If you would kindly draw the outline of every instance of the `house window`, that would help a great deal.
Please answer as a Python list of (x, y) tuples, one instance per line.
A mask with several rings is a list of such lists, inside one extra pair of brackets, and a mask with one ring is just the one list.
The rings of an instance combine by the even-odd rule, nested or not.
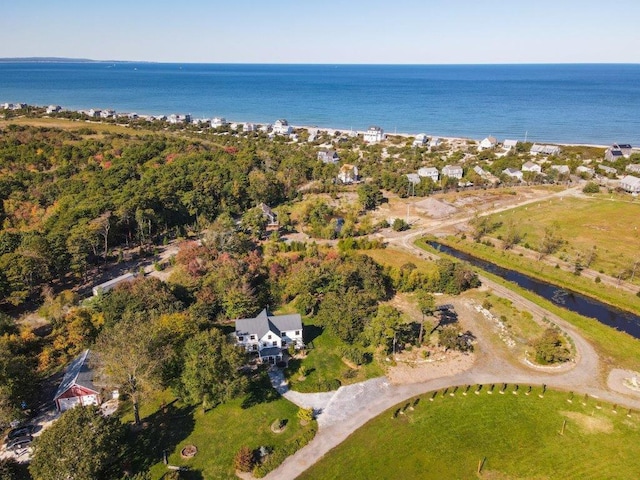
[(281, 335), (282, 338), (285, 338), (286, 336), (286, 332), (282, 332)]
[(270, 333), (267, 338), (270, 339), (272, 338), (272, 336)]
[(264, 341), (262, 344), (263, 347), (266, 347), (267, 345), (266, 341), (265, 343)]
[(300, 331), (295, 331), (295, 335), (298, 336), (300, 335)]
[(242, 342), (244, 341), (244, 337), (240, 336), (238, 337), (238, 341)]
[(257, 351), (258, 350), (258, 346), (254, 344), (253, 347), (253, 351)]
[(273, 346), (277, 346), (278, 344), (278, 342), (277, 341), (273, 341), (272, 344)]
[(256, 340), (256, 335), (251, 335), (250, 338), (252, 340)]

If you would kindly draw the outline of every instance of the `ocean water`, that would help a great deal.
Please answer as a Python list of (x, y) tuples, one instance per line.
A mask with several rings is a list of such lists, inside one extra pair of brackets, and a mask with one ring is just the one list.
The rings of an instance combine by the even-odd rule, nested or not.
[(398, 65), (275, 65), (120, 63), (9, 63), (0, 63), (0, 102), (21, 102), (39, 105), (58, 104), (70, 109), (112, 108), (119, 112), (146, 114), (190, 113), (197, 118), (220, 116), (232, 121), (272, 122), (285, 117), (291, 124), (363, 130), (372, 125), (380, 125), (386, 132), (420, 133), (481, 139), (487, 136), (545, 142), (608, 144), (615, 142), (640, 145), (640, 64), (590, 65), (460, 65), (456, 66)]

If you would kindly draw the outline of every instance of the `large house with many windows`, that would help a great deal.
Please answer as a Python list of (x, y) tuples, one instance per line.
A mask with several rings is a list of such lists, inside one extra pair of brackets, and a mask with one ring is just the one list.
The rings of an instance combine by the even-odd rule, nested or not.
[(300, 314), (274, 315), (264, 308), (255, 318), (238, 319), (235, 323), (235, 335), (237, 345), (244, 347), (249, 352), (256, 352), (261, 362), (275, 363), (282, 360), (282, 351), (292, 345), (298, 349), (304, 347), (302, 322)]

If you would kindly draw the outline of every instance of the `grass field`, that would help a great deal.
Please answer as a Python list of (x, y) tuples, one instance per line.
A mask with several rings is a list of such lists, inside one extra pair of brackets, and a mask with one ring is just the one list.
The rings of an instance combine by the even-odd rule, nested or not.
[(20, 118), (14, 118), (7, 120), (0, 120), (0, 128), (10, 124), (21, 125), (27, 125), (35, 127), (58, 128), (64, 130), (74, 130), (90, 128), (100, 134), (104, 132), (119, 134), (139, 135), (154, 134), (152, 130), (136, 129), (130, 128), (125, 126), (108, 123), (80, 121), (76, 121), (60, 118), (28, 118), (22, 117)]
[[(465, 479), (476, 478), (499, 479), (533, 478), (538, 479), (636, 479), (640, 477), (640, 456), (637, 451), (640, 440), (640, 414), (633, 412), (629, 418), (625, 409), (614, 413), (611, 405), (594, 401), (577, 396), (569, 403), (570, 394), (566, 392), (547, 391), (540, 399), (541, 387), (534, 388), (531, 395), (525, 396), (526, 386), (521, 385), (517, 396), (510, 393), (515, 387), (510, 384), (506, 394), (487, 395), (487, 385), (479, 395), (472, 394), (476, 387), (472, 387), (468, 396), (463, 396), (460, 388), (453, 397), (440, 391), (432, 402), (430, 394), (422, 396), (413, 410), (409, 409), (394, 418), (394, 413), (407, 404), (399, 405), (367, 423), (298, 479), (303, 480), (346, 478), (351, 480), (366, 479)], [(481, 474), (477, 474), (479, 463), (484, 458)], [(567, 423), (564, 434), (560, 435), (564, 419)]]
[[(384, 372), (374, 359), (368, 364), (354, 368), (343, 361), (340, 350), (347, 345), (328, 331), (319, 326), (305, 321), (305, 336), (309, 335), (313, 340), (306, 356), (303, 360), (294, 359), (290, 361), (287, 377), (293, 390), (304, 392), (310, 392), (329, 391), (343, 385), (359, 382), (382, 375)], [(299, 371), (301, 366), (304, 366), (307, 372), (306, 377), (300, 378)]]
[(640, 260), (640, 240), (638, 220), (640, 216), (640, 202), (629, 195), (603, 195), (586, 198), (569, 198), (555, 199), (521, 207), (491, 216), (492, 221), (504, 223), (492, 236), (505, 235), (505, 225), (511, 220), (524, 235), (523, 244), (527, 243), (533, 247), (538, 245), (546, 227), (556, 226), (558, 233), (568, 243), (555, 255), (570, 261), (578, 254), (586, 254), (595, 246), (597, 250), (597, 255), (590, 268), (615, 277), (625, 268), (632, 268), (634, 262)]
[[(294, 442), (313, 427), (312, 423), (302, 428), (297, 417), (298, 407), (278, 395), (271, 387), (265, 375), (262, 381), (255, 385), (247, 396), (218, 406), (204, 413), (202, 408), (183, 405), (167, 391), (142, 405), (143, 420), (147, 427), (137, 433), (129, 433), (127, 454), (134, 471), (150, 469), (152, 479), (160, 479), (168, 471), (162, 460), (162, 452), (167, 450), (169, 464), (189, 467), (190, 471), (179, 478), (196, 480), (205, 479), (236, 479), (233, 461), (236, 453), (244, 444), (253, 450), (265, 445), (277, 451)], [(190, 459), (181, 459), (180, 450), (191, 443), (199, 449), (197, 455)], [(287, 419), (287, 427), (281, 434), (271, 432), (271, 424), (277, 419)], [(125, 410), (122, 421), (130, 421), (132, 417), (129, 410)], [(163, 402), (167, 406), (164, 411), (160, 406)]]
[(383, 266), (399, 268), (408, 263), (412, 263), (417, 267), (418, 271), (425, 273), (434, 273), (437, 271), (437, 267), (434, 262), (421, 259), (412, 254), (395, 249), (374, 249), (372, 250), (361, 250), (359, 253), (369, 256), (379, 264)]

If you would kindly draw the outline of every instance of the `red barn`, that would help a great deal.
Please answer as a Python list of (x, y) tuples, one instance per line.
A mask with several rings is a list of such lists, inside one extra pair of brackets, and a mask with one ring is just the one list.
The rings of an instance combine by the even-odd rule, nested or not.
[(100, 405), (100, 397), (99, 392), (93, 384), (92, 380), (93, 376), (89, 364), (90, 351), (86, 350), (72, 361), (69, 365), (62, 381), (55, 395), (54, 399), (57, 409), (61, 412), (79, 405)]

